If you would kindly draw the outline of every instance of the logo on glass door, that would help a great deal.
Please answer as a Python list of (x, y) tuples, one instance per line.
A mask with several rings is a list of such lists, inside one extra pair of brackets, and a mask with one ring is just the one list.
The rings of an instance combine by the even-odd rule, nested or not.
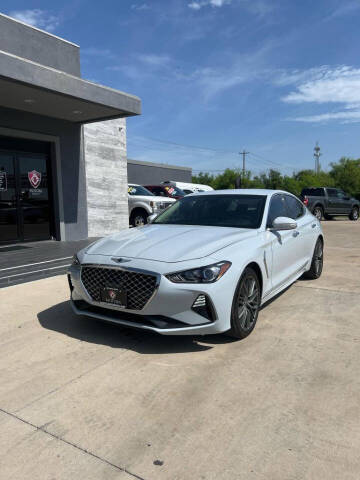
[(28, 177), (29, 181), (33, 188), (37, 189), (41, 182), (41, 173), (36, 171), (37, 170), (32, 170), (34, 171), (28, 172)]

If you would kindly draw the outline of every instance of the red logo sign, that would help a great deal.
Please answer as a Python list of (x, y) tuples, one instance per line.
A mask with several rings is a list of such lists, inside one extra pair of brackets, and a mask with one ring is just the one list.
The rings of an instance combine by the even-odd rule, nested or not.
[(109, 293), (108, 291), (110, 299), (113, 300), (116, 298), (116, 292), (112, 291), (114, 290), (109, 290)]
[(41, 173), (36, 171), (37, 170), (32, 170), (34, 171), (28, 172), (28, 177), (29, 181), (33, 188), (37, 189), (41, 182)]

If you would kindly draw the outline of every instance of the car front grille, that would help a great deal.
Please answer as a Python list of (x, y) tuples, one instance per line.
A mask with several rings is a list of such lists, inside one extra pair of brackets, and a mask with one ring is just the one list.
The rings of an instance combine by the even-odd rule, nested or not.
[(127, 309), (138, 310), (142, 310), (154, 293), (157, 285), (157, 277), (153, 275), (113, 268), (86, 266), (81, 267), (81, 280), (90, 297), (95, 301), (101, 301), (101, 296), (100, 292), (103, 287), (110, 286), (119, 286), (125, 290), (127, 294)]

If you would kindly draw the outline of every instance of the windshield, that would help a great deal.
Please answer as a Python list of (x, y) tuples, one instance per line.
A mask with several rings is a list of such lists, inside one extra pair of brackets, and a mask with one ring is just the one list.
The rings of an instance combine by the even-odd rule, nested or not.
[(144, 187), (139, 185), (132, 185), (134, 186), (129, 185), (128, 188), (128, 193), (131, 195), (141, 196), (139, 195), (147, 196), (153, 196), (153, 193), (152, 193)]
[(175, 186), (165, 186), (164, 188), (170, 196), (185, 196), (185, 192), (179, 188)]
[(181, 199), (167, 209), (152, 222), (156, 224), (198, 225), (205, 226), (229, 227), (254, 229), (260, 227), (263, 215), (266, 198), (266, 196), (254, 195), (229, 195), (197, 195), (185, 197)]

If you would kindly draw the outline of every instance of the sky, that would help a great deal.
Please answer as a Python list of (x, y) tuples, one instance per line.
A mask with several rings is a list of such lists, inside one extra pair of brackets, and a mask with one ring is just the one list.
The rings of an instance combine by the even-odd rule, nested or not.
[(139, 96), (142, 101), (143, 114), (127, 120), (128, 158), (188, 166), (197, 171), (217, 173), (228, 167), (233, 168), (242, 166), (242, 158), (238, 153), (244, 149), (248, 152), (246, 166), (254, 175), (273, 167), (287, 174), (314, 166), (313, 149), (318, 140), (322, 154), (320, 160), (323, 170), (343, 156), (360, 158), (360, 0), (105, 0), (101, 2), (78, 0), (55, 2), (37, 1), (1, 0), (2, 12), (80, 45), (82, 77)]

